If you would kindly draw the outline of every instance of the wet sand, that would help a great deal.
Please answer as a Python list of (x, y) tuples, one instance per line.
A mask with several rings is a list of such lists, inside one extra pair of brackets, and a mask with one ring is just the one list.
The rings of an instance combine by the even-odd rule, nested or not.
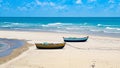
[(10, 54), (6, 56), (0, 57), (0, 64), (2, 64), (9, 61), (10, 60), (11, 60), (23, 53), (24, 51), (28, 50), (29, 45), (26, 41), (25, 44), (18, 48), (14, 49), (13, 50), (11, 54), (10, 52)]

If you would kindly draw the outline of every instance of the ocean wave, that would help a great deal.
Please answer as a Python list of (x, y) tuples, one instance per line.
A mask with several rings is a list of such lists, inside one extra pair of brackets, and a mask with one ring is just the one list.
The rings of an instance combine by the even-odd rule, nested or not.
[(68, 33), (69, 31), (58, 30), (54, 30), (53, 32), (57, 32)]
[(3, 22), (5, 24), (10, 23), (12, 22)]
[(44, 27), (55, 26), (59, 26), (63, 24), (61, 23), (51, 23), (47, 24), (45, 24), (41, 25)]
[(115, 30), (120, 30), (120, 28), (115, 28), (111, 27), (107, 27), (104, 29)]
[(1, 25), (0, 27), (11, 27), (11, 25)]
[(81, 28), (72, 28), (68, 27), (65, 29), (70, 30), (77, 30)]
[(42, 24), (43, 27), (52, 27), (61, 26), (68, 25), (72, 25), (72, 23), (63, 23), (58, 22), (54, 23)]
[(11, 22), (2, 22), (4, 23), (0, 24), (0, 27), (13, 27), (11, 28), (18, 27), (22, 27), (20, 28), (24, 27), (27, 27), (34, 26), (34, 24), (23, 23)]
[(109, 33), (120, 34), (120, 32), (114, 31), (115, 32), (111, 31), (104, 31), (104, 33)]
[(10, 23), (13, 25), (21, 25), (21, 23)]
[(111, 33), (116, 34), (120, 33), (120, 31), (115, 31), (103, 30), (89, 30), (89, 31), (97, 33)]
[[(90, 25), (90, 24), (85, 22), (83, 23), (63, 23), (59, 22), (44, 24), (46, 23), (27, 23), (13, 22), (3, 22), (5, 23), (0, 23), (0, 28), (4, 29), (5, 28), (16, 30), (26, 30), (30, 31), (28, 30), (37, 31), (43, 31), (41, 30), (47, 31), (62, 32), (67, 32), (65, 31), (71, 32), (75, 32), (73, 33), (78, 32), (86, 32), (87, 34), (87, 30), (90, 32), (96, 32), (99, 33), (97, 32), (112, 33), (119, 33), (120, 32), (120, 28), (116, 27), (113, 27), (114, 26), (118, 26), (120, 25), (109, 25), (97, 24), (97, 26), (95, 25)], [(111, 27), (109, 26), (113, 26)]]
[(97, 24), (98, 27), (103, 26), (102, 24)]
[(6, 24), (17, 25), (19, 25), (23, 23), (11, 22), (1, 22), (5, 25)]
[(119, 25), (107, 25), (101, 24), (97, 24), (98, 27), (119, 27)]
[(87, 25), (89, 23), (86, 22), (84, 23), (83, 24), (83, 25)]
[(11, 23), (10, 25), (13, 27), (18, 27), (16, 26), (20, 27), (24, 27), (31, 26), (33, 24), (23, 23)]
[(66, 26), (68, 27), (64, 26), (66, 28), (64, 29), (71, 30), (79, 30), (92, 29), (97, 27), (94, 26), (82, 25), (74, 25), (70, 26)]
[(105, 32), (102, 30), (98, 30), (90, 29), (90, 31), (95, 32)]

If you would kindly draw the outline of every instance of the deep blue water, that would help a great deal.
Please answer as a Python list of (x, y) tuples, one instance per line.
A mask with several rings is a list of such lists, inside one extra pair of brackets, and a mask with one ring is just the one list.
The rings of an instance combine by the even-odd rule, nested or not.
[(120, 17), (1, 17), (0, 20), (0, 29), (3, 30), (17, 30), (34, 31), (44, 31), (55, 32), (70, 33), (85, 34), (98, 35), (107, 36), (120, 37)]

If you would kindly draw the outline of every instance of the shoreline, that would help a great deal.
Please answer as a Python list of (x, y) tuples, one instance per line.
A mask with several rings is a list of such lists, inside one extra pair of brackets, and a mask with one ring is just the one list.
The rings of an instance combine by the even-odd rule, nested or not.
[[(29, 47), (31, 43), (33, 45), (35, 44), (33, 43), (42, 42), (63, 42), (63, 38), (61, 37), (72, 37), (70, 36), (77, 37), (81, 37), (86, 36), (88, 35), (70, 34), (63, 33), (45, 32), (37, 32), (19, 31), (0, 31), (0, 38), (17, 39), (25, 40), (28, 43), (30, 43), (29, 45), (22, 48), (19, 48), (20, 50), (25, 49), (25, 51), (19, 54), (20, 55), (16, 54), (16, 58), (13, 57), (13, 59), (8, 61), (6, 64), (6, 62), (0, 65), (0, 68), (34, 68), (32, 67), (39, 68), (74, 68), (74, 67), (78, 68), (82, 67), (83, 68), (91, 68), (91, 66), (94, 62), (95, 63), (97, 68), (108, 68), (112, 67), (115, 68), (120, 68), (120, 59), (119, 61), (120, 53), (120, 45), (119, 47), (120, 41), (119, 43), (120, 39), (119, 38), (115, 38), (99, 36), (95, 36), (89, 35), (89, 38), (87, 42), (73, 43), (67, 43), (63, 49), (56, 49), (52, 50), (48, 49), (47, 50), (41, 49), (36, 49), (36, 46), (33, 46)], [(14, 54), (18, 52), (16, 51), (20, 51), (19, 50), (16, 49), (14, 52)], [(26, 52), (27, 50), (27, 54)], [(79, 49), (76, 49), (77, 48)]]
[(47, 33), (60, 34), (67, 34), (76, 35), (87, 36), (91, 36), (100, 37), (113, 38), (119, 39), (120, 37), (107, 36), (102, 35), (98, 35), (92, 34), (94, 35), (90, 34), (84, 34), (72, 33), (67, 33), (57, 32), (45, 31), (33, 31), (21, 30), (0, 30), (1, 31), (5, 32), (3, 31), (10, 32), (24, 32), (37, 33)]
[(30, 43), (29, 45), (28, 43), (24, 41), (26, 43), (24, 45), (18, 48), (14, 49), (13, 49), (12, 53), (6, 56), (2, 57), (0, 57), (0, 65), (5, 63), (15, 58), (20, 55), (24, 52), (28, 50), (29, 48)]

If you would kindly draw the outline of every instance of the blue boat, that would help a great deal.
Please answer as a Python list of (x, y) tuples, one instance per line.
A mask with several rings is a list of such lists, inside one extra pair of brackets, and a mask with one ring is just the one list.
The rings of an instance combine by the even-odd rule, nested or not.
[(63, 37), (65, 43), (66, 42), (84, 42), (88, 40), (89, 36), (81, 38), (70, 37), (68, 38)]

